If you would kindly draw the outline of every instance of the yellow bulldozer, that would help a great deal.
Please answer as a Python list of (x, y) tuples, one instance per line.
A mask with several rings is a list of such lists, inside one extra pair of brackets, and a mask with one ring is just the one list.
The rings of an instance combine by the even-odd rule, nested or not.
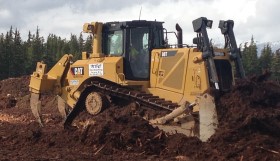
[[(204, 142), (214, 134), (218, 124), (217, 114), (215, 104), (215, 97), (212, 91), (225, 92), (229, 91), (234, 84), (236, 78), (245, 78), (245, 73), (241, 62), (240, 51), (236, 44), (233, 28), (234, 24), (233, 20), (220, 21), (219, 27), (225, 38), (225, 48), (214, 48), (208, 38), (207, 28), (211, 28), (213, 21), (201, 16), (192, 22), (194, 31), (197, 35), (193, 40), (194, 46), (183, 44), (181, 27), (176, 23), (176, 32), (168, 32), (163, 26), (163, 22), (139, 20), (119, 22), (111, 22), (103, 23), (97, 22), (85, 23), (82, 31), (93, 35), (92, 48), (92, 53), (82, 52), (82, 59), (72, 62), (72, 54), (65, 54), (47, 73), (46, 64), (38, 61), (36, 70), (31, 76), (30, 85), (31, 97), (30, 102), (32, 112), (42, 127), (40, 93), (51, 91), (57, 95), (59, 113), (65, 118), (64, 126), (70, 126), (79, 112), (85, 110), (94, 117), (107, 108), (111, 98), (131, 100), (141, 107), (148, 107), (158, 111), (167, 111), (165, 115), (154, 118), (144, 116), (151, 124), (165, 131), (182, 133), (188, 136), (196, 136)], [(178, 42), (174, 46), (168, 43), (168, 37), (171, 33), (175, 34)]]

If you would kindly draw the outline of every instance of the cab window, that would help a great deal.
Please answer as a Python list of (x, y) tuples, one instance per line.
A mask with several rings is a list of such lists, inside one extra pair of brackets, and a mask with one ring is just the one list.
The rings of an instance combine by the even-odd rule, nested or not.
[(106, 54), (114, 56), (119, 56), (123, 54), (123, 31), (121, 30), (117, 30), (119, 31), (110, 31), (108, 34), (108, 36), (106, 44)]
[(129, 31), (129, 45), (127, 58), (128, 64), (130, 68), (130, 72), (128, 77), (131, 79), (147, 79), (149, 76), (149, 28), (145, 27), (140, 27), (136, 28), (131, 28)]

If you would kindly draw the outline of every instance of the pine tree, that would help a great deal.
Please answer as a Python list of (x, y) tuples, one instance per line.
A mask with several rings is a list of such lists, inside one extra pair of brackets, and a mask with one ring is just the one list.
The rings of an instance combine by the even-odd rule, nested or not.
[(31, 74), (34, 70), (34, 66), (37, 64), (33, 64), (34, 62), (32, 61), (33, 57), (33, 49), (32, 42), (34, 38), (34, 34), (33, 36), (29, 30), (28, 37), (27, 41), (23, 42), (23, 50), (25, 57), (25, 70), (27, 74)]
[(279, 83), (280, 79), (280, 49), (278, 49), (273, 56), (273, 58), (271, 64), (272, 79), (277, 80)]
[(88, 53), (92, 53), (93, 52), (92, 49), (92, 43), (93, 39), (92, 35), (89, 35), (86, 40), (84, 47), (84, 51)]
[(58, 60), (65, 54), (70, 54), (70, 46), (66, 39), (61, 39), (61, 37), (58, 37), (57, 42), (57, 47), (56, 60)]
[(0, 38), (0, 80), (4, 79), (4, 70), (5, 66), (4, 61), (5, 61), (4, 54), (5, 56), (4, 49), (4, 44), (5, 38), (4, 40), (4, 35), (5, 34), (1, 33)]
[(273, 55), (271, 47), (268, 43), (267, 45), (265, 45), (261, 52), (260, 58), (259, 59), (259, 63), (262, 70), (263, 71), (269, 71), (271, 70), (271, 66), (272, 60)]
[(32, 61), (31, 59), (32, 65), (33, 63), (35, 68), (36, 66), (36, 64), (37, 62), (42, 60), (43, 56), (43, 45), (44, 41), (42, 37), (41, 38), (39, 34), (39, 30), (38, 26), (36, 32), (35, 36), (32, 41)]
[(78, 60), (81, 56), (79, 49), (79, 43), (77, 39), (76, 35), (71, 34), (70, 40), (68, 44), (69, 44), (69, 53), (73, 55), (74, 60)]
[(4, 57), (3, 63), (5, 67), (3, 70), (4, 79), (5, 78), (9, 78), (12, 74), (11, 68), (12, 66), (12, 61), (13, 61), (12, 59), (14, 55), (14, 51), (13, 46), (14, 43), (13, 38), (13, 30), (12, 26), (11, 26), (9, 31), (6, 34), (4, 42), (4, 50), (3, 54), (4, 52), (3, 59)]
[(12, 77), (17, 77), (25, 74), (25, 59), (23, 49), (21, 37), (19, 32), (16, 28), (14, 36), (14, 45), (13, 43), (14, 54), (12, 60), (13, 60), (11, 64)]
[(56, 63), (56, 59), (57, 45), (57, 39), (55, 35), (53, 34), (49, 34), (46, 42), (44, 45), (45, 47), (44, 53), (44, 57), (43, 59), (46, 64), (50, 67), (51, 67)]
[(84, 52), (85, 48), (84, 50), (85, 46), (84, 48), (84, 41), (82, 33), (81, 32), (78, 40), (79, 46), (79, 55), (78, 59), (81, 59), (82, 57), (82, 52)]
[(82, 33), (81, 32), (78, 40), (79, 46), (79, 53), (81, 54), (84, 50), (84, 42)]
[(64, 38), (63, 42), (62, 51), (63, 55), (66, 54), (70, 54), (70, 46), (68, 42), (67, 44), (67, 42)]
[(258, 64), (257, 47), (253, 37), (252, 35), (251, 41), (249, 46), (247, 46), (247, 42), (244, 46), (244, 49), (242, 53), (242, 59), (244, 67), (245, 72), (247, 76), (256, 74), (260, 74), (260, 68)]

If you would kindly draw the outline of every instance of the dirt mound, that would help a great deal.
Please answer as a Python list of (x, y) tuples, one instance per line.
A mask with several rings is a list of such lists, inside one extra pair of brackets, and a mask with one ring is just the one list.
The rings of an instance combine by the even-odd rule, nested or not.
[(210, 138), (208, 142), (203, 143), (197, 138), (189, 137), (179, 134), (169, 135), (156, 128), (152, 127), (147, 121), (132, 111), (132, 104), (114, 104), (100, 114), (93, 117), (85, 112), (81, 112), (78, 118), (74, 122), (75, 128), (69, 130), (63, 129), (62, 120), (57, 109), (56, 100), (55, 96), (49, 94), (43, 95), (42, 108), (43, 116), (45, 127), (40, 128), (34, 119), (29, 108), (29, 94), (28, 89), (29, 77), (24, 77), (20, 78), (5, 80), (0, 82), (1, 88), (0, 102), (9, 94), (13, 95), (17, 100), (16, 105), (12, 108), (7, 108), (7, 105), (0, 107), (0, 159), (5, 160), (280, 160), (279, 148), (280, 144), (280, 86), (271, 82), (258, 79), (250, 79), (239, 81), (232, 91), (221, 96), (217, 101), (217, 107), (219, 119), (219, 127), (215, 135)]
[(279, 150), (280, 144), (280, 85), (267, 81), (263, 82), (250, 79), (237, 82), (237, 85), (233, 88), (231, 92), (224, 95), (218, 100), (217, 110), (219, 118), (219, 128), (214, 136), (212, 136), (208, 142), (204, 146), (202, 150), (203, 154), (199, 159), (208, 156), (213, 160), (214, 160), (223, 156), (222, 159), (227, 160), (233, 159), (234, 160), (279, 160), (280, 158)]
[(29, 76), (23, 76), (25, 77), (15, 78), (11, 78), (4, 80), (0, 81), (0, 109), (6, 108), (10, 108), (15, 106), (18, 105), (21, 107), (26, 107), (27, 105), (26, 101), (27, 103), (29, 100), (29, 95), (28, 97), (29, 91), (29, 86), (28, 88), (29, 82)]

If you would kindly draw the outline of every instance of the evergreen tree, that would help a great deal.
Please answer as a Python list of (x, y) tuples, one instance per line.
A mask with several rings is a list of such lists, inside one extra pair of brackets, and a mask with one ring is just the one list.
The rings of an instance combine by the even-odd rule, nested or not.
[(69, 54), (72, 54), (74, 59), (74, 60), (78, 60), (81, 56), (79, 49), (79, 43), (77, 39), (76, 35), (71, 34), (70, 40), (68, 44), (69, 44)]
[(272, 79), (280, 81), (280, 49), (278, 49), (273, 56), (272, 62), (271, 63)]
[(244, 67), (245, 72), (247, 76), (256, 74), (260, 74), (260, 68), (258, 64), (257, 47), (253, 37), (252, 35), (251, 41), (249, 46), (247, 46), (247, 42), (244, 46), (244, 49), (242, 53), (242, 59)]
[(27, 44), (30, 45), (31, 45), (32, 42), (31, 42), (34, 36), (32, 35), (30, 31), (29, 31), (28, 35)]
[(34, 66), (35, 67), (37, 62), (42, 60), (43, 56), (43, 45), (44, 41), (42, 37), (41, 38), (39, 34), (39, 30), (38, 26), (36, 32), (35, 36), (32, 41), (32, 63)]
[(14, 36), (14, 45), (13, 43), (14, 54), (12, 58), (11, 67), (12, 75), (10, 76), (14, 77), (17, 77), (25, 74), (26, 73), (25, 68), (25, 60), (22, 43), (21, 37), (19, 32), (16, 28)]
[(84, 42), (82, 33), (80, 33), (79, 40), (78, 39), (79, 47), (79, 53), (81, 54), (84, 50)]
[(12, 66), (12, 59), (14, 55), (13, 42), (14, 44), (13, 37), (13, 32), (12, 25), (10, 29), (6, 34), (4, 42), (4, 52), (3, 59), (4, 57), (3, 63), (5, 67), (3, 70), (4, 79), (5, 78), (9, 78), (12, 74), (11, 68)]
[(267, 70), (270, 71), (271, 69), (272, 58), (273, 56), (271, 47), (268, 43), (267, 45), (265, 45), (261, 52), (260, 58), (259, 61), (260, 66), (262, 70), (263, 71)]
[(64, 39), (62, 42), (63, 46), (62, 47), (62, 56), (65, 54), (70, 54), (70, 47), (69, 43), (66, 43), (68, 42)]
[(93, 52), (92, 49), (92, 43), (93, 39), (92, 35), (89, 35), (86, 40), (84, 47), (84, 51), (88, 53), (92, 53)]
[(65, 39), (61, 39), (61, 37), (58, 37), (58, 42), (57, 40), (58, 47), (56, 55), (56, 60), (59, 60), (64, 54), (69, 52), (69, 49), (68, 51), (66, 50), (68, 52), (65, 52), (65, 45), (67, 44)]
[(4, 78), (4, 70), (5, 66), (4, 61), (5, 61), (4, 54), (5, 56), (4, 49), (4, 39), (5, 41), (4, 36), (4, 35), (5, 34), (1, 33), (0, 38), (0, 80)]
[(48, 67), (52, 67), (56, 62), (56, 54), (58, 46), (57, 41), (57, 37), (53, 34), (49, 34), (47, 40), (45, 44), (44, 61), (47, 65)]
[(31, 74), (34, 70), (34, 66), (37, 64), (31, 64), (33, 63), (32, 58), (33, 60), (33, 51), (32, 42), (34, 38), (34, 34), (33, 36), (29, 30), (28, 37), (27, 41), (23, 42), (23, 50), (25, 57), (25, 70), (27, 74)]
[(82, 57), (82, 51), (83, 53), (85, 49), (84, 48), (84, 41), (82, 33), (81, 32), (78, 40), (79, 46), (79, 55), (78, 59), (81, 59)]

